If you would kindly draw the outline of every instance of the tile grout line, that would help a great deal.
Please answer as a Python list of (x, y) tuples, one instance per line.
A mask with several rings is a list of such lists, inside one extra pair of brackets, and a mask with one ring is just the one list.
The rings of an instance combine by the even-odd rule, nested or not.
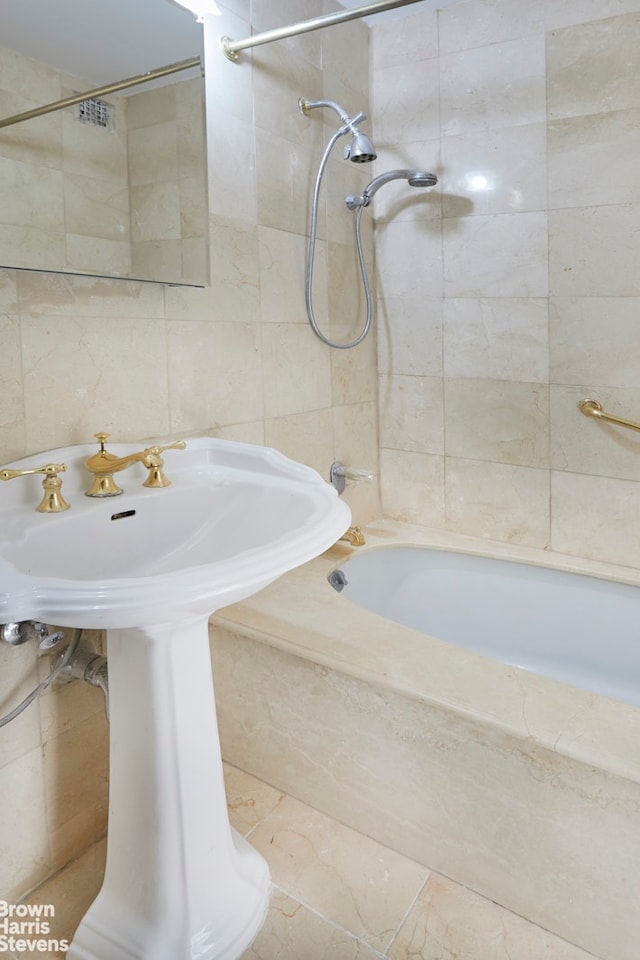
[(355, 941), (371, 951), (380, 960), (388, 960), (386, 954), (379, 951), (365, 940), (340, 925), (336, 922), (322, 914), (314, 907), (290, 893), (283, 888), (272, 882), (271, 887), (272, 891), (277, 891), (283, 894), (310, 912), (325, 924), (340, 932), (350, 939)]
[(385, 949), (385, 956), (387, 955), (395, 942), (401, 929), (417, 902), (421, 894), (424, 890), (431, 877), (432, 872), (428, 867), (425, 879), (419, 886), (415, 895), (412, 899), (407, 909)]

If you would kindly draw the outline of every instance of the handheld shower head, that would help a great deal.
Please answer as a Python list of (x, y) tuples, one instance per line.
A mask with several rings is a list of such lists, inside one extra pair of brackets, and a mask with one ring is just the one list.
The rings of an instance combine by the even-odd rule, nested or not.
[(310, 101), (304, 98), (299, 98), (298, 103), (301, 112), (309, 116), (311, 109), (318, 107), (328, 107), (334, 110), (341, 119), (343, 126), (337, 135), (342, 135), (351, 132), (352, 136), (350, 145), (345, 147), (344, 158), (357, 163), (370, 162), (376, 159), (377, 153), (370, 139), (360, 131), (358, 124), (367, 118), (364, 113), (358, 113), (353, 118), (349, 118), (345, 110), (338, 104), (332, 101), (326, 100)]
[(387, 183), (396, 179), (406, 179), (411, 187), (433, 187), (437, 182), (437, 177), (432, 173), (426, 171), (403, 169), (396, 169), (381, 174), (368, 184), (360, 196), (347, 196), (345, 201), (349, 209), (368, 206), (372, 198), (379, 189)]

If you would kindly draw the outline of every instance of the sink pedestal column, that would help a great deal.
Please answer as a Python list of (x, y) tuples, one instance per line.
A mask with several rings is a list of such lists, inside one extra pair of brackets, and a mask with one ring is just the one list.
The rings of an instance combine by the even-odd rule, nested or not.
[(270, 883), (266, 861), (229, 826), (218, 736), (208, 639), (208, 618), (108, 632), (108, 652), (110, 699), (110, 800), (107, 863), (103, 888), (78, 927), (66, 957), (70, 960), (236, 960), (249, 945), (262, 924), (268, 905)]

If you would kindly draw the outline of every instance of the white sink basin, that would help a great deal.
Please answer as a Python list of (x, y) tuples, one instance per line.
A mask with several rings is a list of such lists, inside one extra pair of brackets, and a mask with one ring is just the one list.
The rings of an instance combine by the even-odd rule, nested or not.
[[(21, 470), (64, 461), (63, 495), (72, 509), (57, 513), (37, 513), (42, 476), (19, 477), (0, 486), (0, 623), (39, 619), (60, 626), (107, 629), (110, 718), (110, 791), (107, 865), (103, 887), (79, 926), (67, 953), (67, 960), (235, 960), (242, 955), (262, 924), (268, 905), (270, 885), (267, 863), (229, 827), (218, 738), (207, 620), (216, 609), (252, 594), (285, 572), (319, 554), (341, 536), (350, 523), (350, 512), (332, 487), (311, 470), (270, 449), (206, 438), (188, 440), (186, 450), (165, 453), (165, 471), (172, 485), (161, 489), (142, 488), (147, 471), (138, 463), (117, 475), (123, 495), (98, 499), (83, 496), (92, 478), (82, 466), (97, 446), (83, 445), (48, 451), (7, 466)], [(144, 445), (109, 445), (109, 452), (122, 458)]]
[[(349, 524), (349, 510), (316, 472), (268, 448), (206, 438), (189, 439), (186, 450), (165, 453), (165, 471), (173, 483), (165, 489), (145, 489), (141, 485), (147, 474), (139, 463), (116, 475), (125, 492), (121, 496), (98, 499), (83, 496), (91, 478), (82, 465), (97, 445), (82, 445), (48, 451), (10, 465), (14, 469), (27, 469), (48, 462), (67, 463), (67, 472), (62, 474), (64, 495), (72, 509), (60, 514), (36, 513), (42, 475), (14, 479), (0, 488), (0, 622), (36, 619), (61, 625), (100, 628), (144, 626), (187, 613), (211, 614), (214, 610), (248, 596), (288, 570), (319, 554), (340, 536)], [(141, 449), (143, 444), (109, 444), (109, 450), (120, 457)]]

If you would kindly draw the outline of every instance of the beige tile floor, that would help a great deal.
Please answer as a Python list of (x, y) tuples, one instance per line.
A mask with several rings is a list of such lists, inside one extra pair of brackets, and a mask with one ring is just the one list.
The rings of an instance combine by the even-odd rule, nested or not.
[[(230, 821), (266, 857), (271, 870), (273, 889), (270, 909), (264, 927), (241, 960), (593, 960), (593, 956), (430, 870), (237, 769), (224, 766)], [(29, 903), (54, 904), (57, 912), (49, 936), (68, 939), (99, 888), (104, 864), (105, 844), (103, 840), (32, 894)], [(11, 960), (33, 960), (35, 955), (46, 960), (60, 960), (64, 953), (16, 953)]]

